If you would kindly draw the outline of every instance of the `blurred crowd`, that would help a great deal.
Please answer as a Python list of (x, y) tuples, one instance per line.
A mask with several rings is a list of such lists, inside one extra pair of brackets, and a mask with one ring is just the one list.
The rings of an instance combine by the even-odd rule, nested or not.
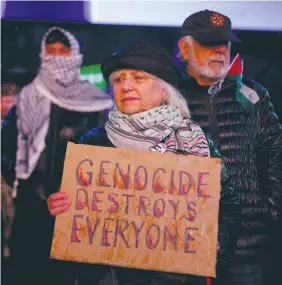
[[(1, 174), (1, 208), (2, 242), (2, 255), (7, 258), (10, 256), (10, 252), (9, 245), (8, 241), (11, 234), (12, 229), (12, 225), (14, 218), (15, 213), (15, 209), (12, 196), (12, 189), (5, 181)], [(1, 122), (3, 122), (8, 114), (9, 110), (15, 105), (16, 101), (16, 97), (20, 90), (20, 87), (16, 84), (10, 83), (6, 83), (1, 85)]]

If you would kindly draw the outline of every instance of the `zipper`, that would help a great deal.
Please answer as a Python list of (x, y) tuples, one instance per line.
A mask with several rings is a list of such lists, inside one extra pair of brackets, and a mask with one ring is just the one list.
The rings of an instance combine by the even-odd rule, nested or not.
[(210, 128), (209, 126), (210, 131), (210, 135), (216, 147), (217, 147), (219, 142), (217, 134), (217, 125), (216, 121), (215, 106), (214, 101), (215, 93), (211, 93), (210, 96), (210, 104), (209, 108), (210, 114), (209, 122)]
[(214, 113), (214, 103), (213, 98), (214, 100), (214, 94), (211, 94), (210, 97), (210, 115), (211, 123), (212, 123), (215, 111)]

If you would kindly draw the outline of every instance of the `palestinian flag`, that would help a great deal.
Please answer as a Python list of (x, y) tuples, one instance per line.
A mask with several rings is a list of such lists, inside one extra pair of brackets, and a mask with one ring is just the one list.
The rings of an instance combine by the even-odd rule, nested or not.
[(253, 106), (259, 99), (258, 95), (257, 95), (256, 91), (243, 84), (242, 80), (243, 74), (243, 62), (240, 58), (239, 54), (237, 54), (230, 66), (228, 71), (227, 78), (232, 80), (233, 81), (237, 82), (236, 97), (237, 101), (241, 103), (243, 107), (250, 111), (253, 111)]
[(239, 54), (238, 53), (232, 62), (229, 68), (228, 75), (227, 75), (231, 80), (238, 81), (236, 82), (242, 81), (243, 69), (243, 62), (240, 58)]

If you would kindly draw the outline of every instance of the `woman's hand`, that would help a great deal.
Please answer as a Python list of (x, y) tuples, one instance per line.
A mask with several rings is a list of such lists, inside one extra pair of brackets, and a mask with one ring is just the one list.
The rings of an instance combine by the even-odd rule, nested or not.
[(63, 192), (59, 192), (52, 194), (48, 197), (47, 201), (48, 209), (51, 215), (54, 216), (65, 212), (68, 210), (71, 203), (67, 198), (68, 198), (68, 194)]
[(73, 138), (75, 134), (73, 129), (71, 128), (66, 127), (66, 128), (61, 129), (59, 136), (60, 134), (60, 138), (67, 140), (69, 140)]

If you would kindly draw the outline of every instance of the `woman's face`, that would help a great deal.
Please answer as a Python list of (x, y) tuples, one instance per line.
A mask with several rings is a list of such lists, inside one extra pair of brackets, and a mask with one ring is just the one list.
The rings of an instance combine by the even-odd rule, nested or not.
[(124, 114), (130, 115), (146, 111), (160, 106), (165, 99), (166, 95), (158, 79), (152, 75), (141, 71), (129, 69), (124, 69), (119, 71), (114, 72), (111, 77), (111, 81), (113, 89), (115, 103), (118, 111)]

